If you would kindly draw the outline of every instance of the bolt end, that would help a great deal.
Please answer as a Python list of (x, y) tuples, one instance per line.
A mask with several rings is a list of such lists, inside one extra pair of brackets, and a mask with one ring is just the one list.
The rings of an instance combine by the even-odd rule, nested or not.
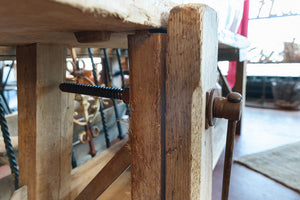
[(228, 94), (227, 97), (228, 101), (232, 103), (237, 103), (241, 102), (242, 98), (242, 95), (236, 92), (232, 92)]

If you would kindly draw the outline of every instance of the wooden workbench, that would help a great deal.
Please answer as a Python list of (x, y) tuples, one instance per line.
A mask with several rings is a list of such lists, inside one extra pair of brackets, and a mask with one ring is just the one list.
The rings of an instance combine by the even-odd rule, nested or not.
[[(28, 199), (75, 199), (98, 172), (109, 171), (104, 165), (115, 163), (125, 166), (126, 162), (111, 160), (116, 152), (118, 156), (131, 152), (132, 199), (200, 199), (211, 199), (212, 153), (212, 140), (213, 128), (205, 129), (205, 95), (215, 84), (218, 46), (220, 52), (236, 54), (238, 59), (242, 60), (241, 50), (247, 47), (247, 39), (225, 31), (217, 32), (217, 17), (215, 12), (207, 6), (197, 5), (177, 7), (169, 14), (170, 9), (177, 5), (173, 2), (153, 0), (149, 1), (107, 1), (35, 0), (21, 1), (17, 0), (7, 1), (1, 0), (0, 15), (0, 45), (17, 46), (16, 51), (18, 67), (18, 113), (20, 186), (27, 185)], [(76, 169), (71, 170), (73, 95), (60, 92), (58, 86), (64, 79), (66, 50), (67, 46), (129, 48), (130, 66), (130, 102), (131, 106), (130, 143), (123, 147), (126, 139)], [(74, 32), (81, 32), (89, 41), (81, 44), (76, 40)], [(121, 171), (111, 170), (111, 176), (116, 176)], [(148, 33), (149, 29), (159, 29)]]

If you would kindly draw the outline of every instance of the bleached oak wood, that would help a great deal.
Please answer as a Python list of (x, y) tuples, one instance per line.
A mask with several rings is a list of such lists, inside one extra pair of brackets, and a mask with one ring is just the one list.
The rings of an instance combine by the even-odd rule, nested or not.
[(25, 185), (15, 191), (11, 197), (10, 200), (27, 200), (28, 198), (27, 186)]
[(223, 151), (226, 144), (227, 125), (227, 120), (223, 119), (217, 119), (217, 121), (214, 127), (212, 138), (212, 169), (214, 169)]
[[(99, 1), (94, 0), (88, 1), (64, 1), (42, 0), (29, 0), (25, 2), (19, 0), (7, 1), (1, 0), (0, 3), (5, 6), (0, 6), (0, 14), (5, 17), (0, 19), (1, 28), (0, 35), (1, 40), (0, 44), (13, 45), (25, 44), (38, 42), (43, 43), (53, 43), (66, 44), (74, 46), (79, 46), (80, 44), (76, 39), (73, 33), (80, 31), (108, 31), (119, 32), (111, 35), (111, 40), (106, 42), (98, 43), (86, 43), (85, 46), (94, 46), (122, 48), (126, 48), (127, 44), (126, 38), (128, 33), (120, 33), (134, 30), (143, 29), (156, 28), (160, 27), (160, 15), (166, 7), (154, 6), (142, 1), (138, 3), (134, 1), (129, 2), (125, 1), (107, 1), (109, 0)], [(152, 7), (157, 7), (158, 11), (149, 18), (148, 11)], [(122, 10), (113, 8), (118, 3), (125, 8), (117, 6)], [(147, 4), (147, 6), (141, 8), (140, 4), (144, 6)], [(153, 18), (157, 18), (154, 23)], [(126, 10), (125, 7), (130, 9)]]
[(151, 34), (145, 31), (129, 37), (129, 49), (130, 71), (130, 100), (131, 109), (130, 130), (130, 135), (132, 142), (132, 165), (131, 169), (132, 181), (132, 199), (159, 199), (162, 197), (164, 188), (163, 184), (164, 180), (164, 104), (164, 92), (166, 37), (166, 33)]
[(217, 55), (217, 17), (215, 12), (210, 8), (203, 5), (191, 4), (176, 7), (172, 9), (169, 17), (166, 68), (166, 156), (166, 199), (183, 199), (187, 200), (202, 199), (211, 199), (212, 185), (212, 129), (205, 130), (205, 120), (206, 92), (214, 87), (216, 79)]
[(72, 170), (71, 175), (71, 199), (75, 199), (83, 190), (93, 179), (105, 166), (113, 157), (117, 151), (118, 152), (121, 149), (128, 140), (128, 138), (124, 138), (124, 139), (117, 143), (113, 145), (108, 149), (107, 149), (102, 152), (78, 167)]
[[(128, 33), (120, 33), (129, 31), (159, 28), (166, 29), (170, 9), (175, 6), (184, 3), (194, 2), (194, 0), (146, 0), (113, 0), (90, 0), (86, 1), (78, 0), (26, 0), (28, 1), (14, 0), (8, 1), (0, 0), (1, 5), (0, 10), (1, 17), (0, 22), (1, 26), (0, 33), (0, 45), (15, 45), (35, 43), (37, 42), (44, 43), (48, 43), (65, 44), (73, 46), (83, 46), (76, 39), (73, 33), (80, 31), (112, 31), (111, 40), (105, 42), (84, 44), (85, 47), (97, 46), (102, 47), (127, 48), (127, 43), (126, 38)], [(220, 43), (225, 44), (225, 48), (242, 48), (240, 44), (246, 44), (247, 41), (244, 37), (233, 34), (228, 31), (220, 31), (219, 35)], [(199, 3), (209, 3), (211, 6), (218, 5), (205, 0), (200, 0)], [(238, 40), (246, 41), (245, 43)]]
[(17, 136), (18, 134), (18, 114), (16, 113), (12, 114), (9, 114), (5, 116), (5, 117), (7, 121), (7, 125), (9, 129), (9, 132), (11, 136)]
[(245, 37), (241, 35), (234, 33), (228, 30), (223, 29), (223, 30), (218, 31), (218, 34), (219, 48), (224, 49), (232, 48), (241, 49), (245, 49), (249, 47), (250, 45), (250, 44), (249, 40)]
[(72, 145), (73, 95), (60, 92), (59, 88), (59, 84), (64, 81), (65, 73), (65, 66), (66, 48), (58, 45), (38, 44), (31, 44), (33, 45), (17, 46), (17, 53), (18, 71), (17, 75), (18, 83), (18, 107), (19, 155), (19, 169), (20, 175), (19, 186), (28, 185), (28, 199), (68, 199), (68, 195), (70, 190), (70, 182), (71, 160)]
[(130, 147), (129, 143), (126, 143), (114, 156), (105, 166), (93, 179), (76, 198), (76, 200), (84, 200), (91, 199), (91, 200), (95, 199), (103, 193), (121, 174), (130, 166), (131, 160)]

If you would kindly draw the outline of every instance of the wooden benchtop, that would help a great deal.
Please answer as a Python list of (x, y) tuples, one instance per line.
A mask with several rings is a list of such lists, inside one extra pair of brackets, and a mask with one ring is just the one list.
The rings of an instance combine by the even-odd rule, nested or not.
[[(1, 5), (0, 10), (0, 45), (14, 45), (36, 43), (58, 43), (73, 46), (98, 47), (127, 48), (127, 34), (133, 34), (135, 30), (154, 29), (161, 28), (166, 30), (169, 12), (171, 8), (177, 5), (176, 0), (150, 0), (146, 1), (142, 0), (103, 0), (99, 1), (95, 0), (26, 0), (28, 1), (14, 0), (8, 1), (0, 0)], [(73, 33), (79, 31), (107, 31), (112, 32), (110, 40), (105, 42), (80, 44), (77, 41)], [(248, 39), (228, 31), (221, 31), (219, 34), (219, 40), (220, 48), (246, 48), (249, 44)], [(185, 0), (184, 2), (189, 2), (189, 0)]]

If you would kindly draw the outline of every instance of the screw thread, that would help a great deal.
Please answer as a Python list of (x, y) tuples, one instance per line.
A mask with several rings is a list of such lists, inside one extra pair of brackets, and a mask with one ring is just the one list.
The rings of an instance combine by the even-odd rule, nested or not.
[(122, 97), (123, 89), (109, 87), (95, 86), (91, 85), (87, 85), (71, 83), (63, 83), (59, 86), (61, 90), (61, 91), (66, 92), (81, 94), (89, 95), (94, 96), (111, 98), (118, 99), (123, 99)]

